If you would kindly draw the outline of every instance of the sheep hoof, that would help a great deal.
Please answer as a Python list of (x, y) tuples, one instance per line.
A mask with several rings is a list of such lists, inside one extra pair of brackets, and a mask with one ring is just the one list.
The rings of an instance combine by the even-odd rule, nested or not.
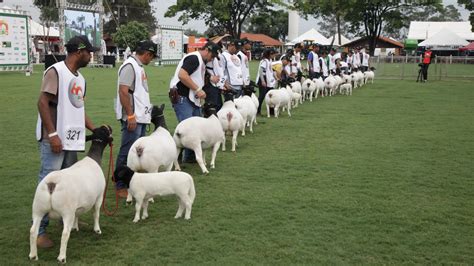
[(126, 204), (127, 206), (132, 204), (132, 201), (126, 201)]
[(208, 173), (209, 175), (209, 171), (205, 170), (207, 171), (203, 171), (203, 174), (207, 175)]
[(139, 220), (140, 219), (135, 219), (134, 218), (133, 223), (137, 223)]
[(153, 198), (151, 198), (147, 201), (150, 203), (155, 203)]
[(95, 232), (95, 233), (100, 235), (101, 234), (101, 230), (99, 229), (93, 231)]
[(66, 258), (62, 258), (58, 257), (57, 259), (58, 263), (63, 264), (67, 263), (66, 262)]
[(190, 220), (192, 218), (190, 216), (188, 217), (183, 218), (186, 220)]
[(38, 261), (38, 256), (32, 256), (34, 257), (29, 256), (30, 261), (31, 260)]
[(147, 214), (146, 216), (144, 215), (142, 215), (141, 219), (144, 220), (148, 218)]

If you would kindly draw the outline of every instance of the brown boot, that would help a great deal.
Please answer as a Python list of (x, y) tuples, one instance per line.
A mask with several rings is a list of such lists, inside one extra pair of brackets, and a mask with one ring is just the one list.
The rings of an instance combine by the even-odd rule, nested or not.
[(41, 234), (43, 235), (39, 235), (37, 239), (37, 246), (40, 248), (50, 248), (54, 246), (54, 243), (50, 239), (47, 234)]
[(120, 198), (127, 198), (128, 194), (128, 193), (127, 189), (123, 188), (124, 189), (119, 189), (118, 188), (117, 193)]

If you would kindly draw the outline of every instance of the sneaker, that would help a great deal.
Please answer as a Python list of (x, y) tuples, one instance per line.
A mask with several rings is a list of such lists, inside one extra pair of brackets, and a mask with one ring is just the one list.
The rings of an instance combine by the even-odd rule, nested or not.
[(117, 189), (117, 193), (119, 198), (127, 198), (128, 194), (128, 190), (125, 188), (121, 188), (123, 189)]
[(37, 239), (37, 246), (40, 248), (50, 248), (54, 246), (54, 243), (50, 239), (47, 234), (41, 234), (43, 235), (39, 235)]

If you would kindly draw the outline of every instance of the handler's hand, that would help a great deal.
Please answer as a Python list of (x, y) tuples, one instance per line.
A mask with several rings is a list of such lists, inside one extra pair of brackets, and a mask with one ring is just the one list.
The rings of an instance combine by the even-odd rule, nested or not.
[(201, 99), (207, 98), (206, 97), (206, 93), (202, 90), (200, 90), (200, 91), (196, 93), (196, 96)]
[(62, 144), (60, 139), (57, 135), (50, 138), (49, 137), (50, 143), (50, 145), (52, 152), (57, 154), (61, 152), (62, 150)]
[(210, 81), (213, 83), (218, 83), (220, 79), (220, 77), (218, 76), (211, 76)]
[(136, 128), (137, 125), (136, 118), (134, 117), (127, 120), (127, 129), (129, 132), (133, 132)]

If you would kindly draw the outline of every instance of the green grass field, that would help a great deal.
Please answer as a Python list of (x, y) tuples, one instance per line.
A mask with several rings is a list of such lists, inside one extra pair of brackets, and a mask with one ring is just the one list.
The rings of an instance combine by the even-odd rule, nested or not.
[[(66, 260), (72, 265), (195, 264), (281, 265), (298, 264), (474, 264), (474, 186), (473, 171), (474, 93), (472, 81), (433, 81), (422, 85), (410, 80), (378, 80), (374, 83), (354, 91), (353, 96), (336, 96), (305, 103), (293, 111), (290, 119), (284, 112), (279, 119), (259, 118), (253, 133), (239, 139), (237, 152), (218, 152), (215, 170), (208, 175), (201, 175), (198, 165), (183, 165), (194, 178), (197, 192), (191, 221), (173, 219), (178, 205), (174, 197), (158, 198), (150, 207), (148, 220), (133, 224), (134, 207), (120, 203), (118, 214), (112, 217), (101, 215), (102, 236), (93, 233), (91, 213), (85, 214), (80, 219), (87, 224), (71, 234)], [(34, 132), (37, 115), (36, 105), (42, 74), (38, 71), (29, 78), (19, 73), (0, 73), (2, 106), (0, 135), (2, 184), (1, 191), (4, 201), (0, 208), (0, 265), (28, 264), (31, 207), (39, 168), (39, 154)], [(108, 123), (114, 128), (114, 154), (118, 152), (120, 137), (118, 122), (114, 120), (113, 104), (116, 88), (116, 69), (83, 69), (88, 85), (86, 111), (97, 125)], [(167, 99), (168, 84), (175, 67), (147, 67), (152, 101), (156, 104), (166, 103), (166, 119), (171, 131), (176, 127), (176, 119)], [(56, 245), (53, 249), (39, 251), (39, 264), (56, 264), (62, 228), (57, 221), (51, 221), (48, 231)], [(111, 195), (106, 203), (111, 207), (114, 203)], [(102, 168), (106, 171), (108, 159), (104, 159)]]

